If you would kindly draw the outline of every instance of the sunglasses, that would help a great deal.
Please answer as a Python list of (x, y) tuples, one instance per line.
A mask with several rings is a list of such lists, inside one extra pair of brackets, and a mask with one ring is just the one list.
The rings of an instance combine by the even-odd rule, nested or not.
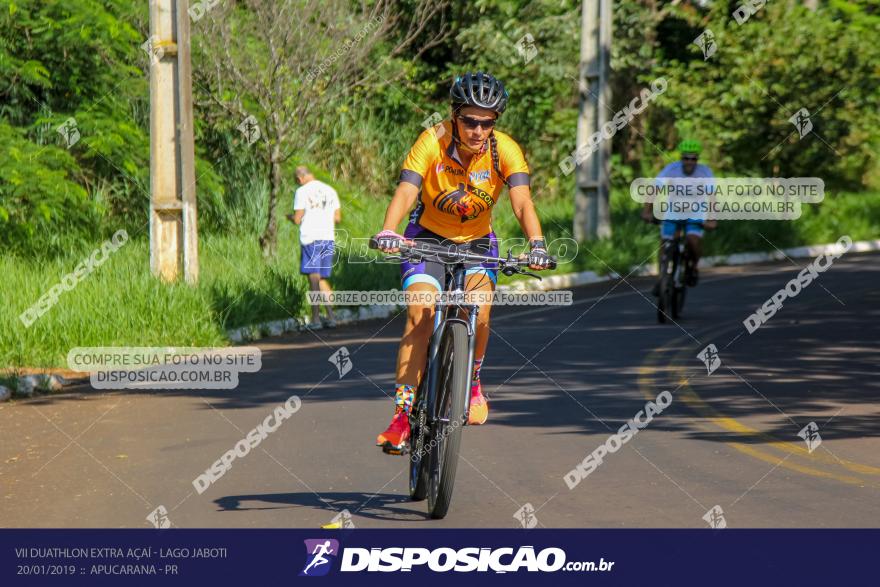
[(494, 128), (496, 121), (495, 119), (483, 120), (470, 117), (466, 116), (459, 116), (458, 119), (464, 124), (466, 128), (471, 129), (475, 129), (479, 127), (483, 129), (490, 129)]
[(680, 158), (684, 161), (697, 161), (699, 157), (695, 156), (683, 156)]

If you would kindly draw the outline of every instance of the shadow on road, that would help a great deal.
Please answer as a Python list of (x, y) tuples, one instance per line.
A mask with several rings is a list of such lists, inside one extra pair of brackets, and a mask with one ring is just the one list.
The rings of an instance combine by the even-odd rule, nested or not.
[(357, 492), (325, 492), (320, 495), (310, 492), (295, 492), (291, 493), (260, 494), (225, 496), (214, 501), (222, 511), (240, 511), (286, 509), (292, 507), (303, 507), (326, 510), (328, 514), (327, 524), (331, 518), (343, 510), (348, 510), (351, 515), (378, 520), (405, 521), (423, 521), (428, 518), (427, 513), (404, 508), (399, 506), (413, 503), (410, 499), (399, 494), (372, 494)]

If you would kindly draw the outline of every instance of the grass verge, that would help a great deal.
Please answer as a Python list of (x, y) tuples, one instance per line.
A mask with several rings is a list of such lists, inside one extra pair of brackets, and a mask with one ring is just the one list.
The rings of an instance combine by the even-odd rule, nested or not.
[[(298, 273), (299, 248), (294, 226), (282, 220), (277, 259), (265, 262), (253, 237), (204, 235), (200, 243), (201, 280), (196, 288), (181, 284), (163, 285), (149, 274), (149, 247), (143, 236), (132, 235), (131, 240), (73, 289), (60, 294), (55, 305), (27, 329), (17, 317), (69, 273), (100, 244), (88, 245), (59, 258), (38, 261), (5, 255), (0, 258), (0, 273), (6, 282), (0, 311), (0, 367), (64, 367), (68, 350), (78, 346), (209, 346), (226, 344), (225, 330), (246, 324), (305, 315), (306, 279)], [(880, 236), (880, 193), (829, 195), (821, 205), (807, 205), (802, 218), (791, 222), (752, 221), (725, 222), (705, 239), (705, 255), (715, 255), (832, 242), (847, 233), (854, 241)], [(614, 192), (612, 199), (612, 238), (581, 243), (579, 248), (553, 251), (564, 256), (559, 272), (588, 270), (626, 274), (633, 265), (656, 262), (657, 228), (640, 222), (639, 207), (625, 192)], [(332, 281), (337, 291), (397, 288), (398, 271), (395, 265), (351, 262), (349, 254), (362, 259), (366, 252), (364, 239), (380, 228), (387, 200), (354, 191), (340, 192), (344, 208), (339, 260)], [(572, 202), (561, 198), (549, 200), (535, 199), (547, 241), (571, 238)], [(494, 212), (494, 228), (502, 242), (502, 250), (523, 235), (505, 199)]]

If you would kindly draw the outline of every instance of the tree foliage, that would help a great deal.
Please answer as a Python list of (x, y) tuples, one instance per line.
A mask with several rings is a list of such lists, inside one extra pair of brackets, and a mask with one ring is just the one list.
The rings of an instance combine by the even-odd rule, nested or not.
[[(424, 0), (401, 0), (363, 3), (333, 2), (224, 2), (206, 10), (203, 19), (193, 22), (198, 196), (203, 230), (266, 235), (278, 201), (292, 188), (292, 167), (299, 162), (313, 163), (338, 179), (381, 198), (390, 193), (405, 151), (435, 112), (448, 117), (448, 87), (454, 74), (481, 68), (505, 80), (512, 101), (499, 126), (523, 144), (533, 170), (536, 193), (541, 197), (571, 197), (572, 177), (559, 174), (558, 162), (574, 149), (578, 104), (577, 82), (580, 40), (580, 3), (554, 0), (482, 0), (442, 3), (445, 9), (426, 13)], [(732, 16), (740, 1), (631, 0), (614, 3), (614, 13), (610, 117), (659, 76), (667, 78), (669, 90), (613, 137), (612, 178), (618, 186), (665, 163), (681, 135), (693, 135), (705, 141), (708, 160), (720, 173), (822, 177), (828, 185), (857, 189), (880, 187), (880, 45), (880, 4), (875, 0), (828, 0), (813, 11), (796, 2), (768, 2), (741, 24)], [(140, 48), (148, 36), (147, 3), (124, 0), (0, 0), (0, 246), (18, 253), (53, 253), (128, 226), (137, 234), (147, 222), (149, 151), (148, 55)], [(238, 126), (244, 112), (256, 115), (265, 135), (261, 148), (245, 148)], [(803, 107), (809, 112), (814, 130), (801, 138), (789, 119)], [(382, 27), (353, 42), (377, 6), (388, 16)], [(706, 59), (694, 40), (709, 28), (718, 50)], [(73, 119), (79, 140), (69, 146), (58, 129)]]
[[(770, 176), (822, 176), (828, 184), (855, 189), (867, 182), (867, 173), (877, 165), (876, 151), (880, 141), (880, 48), (844, 19), (830, 19), (828, 10), (811, 11), (801, 6), (769, 3), (741, 25), (726, 12), (726, 6), (718, 5), (708, 14), (703, 27), (712, 29), (718, 46), (715, 54), (705, 61), (698, 47), (692, 44), (690, 58), (669, 59), (656, 70), (669, 78), (669, 90), (660, 101), (672, 114), (679, 130), (699, 136), (709, 145), (712, 158), (723, 171)], [(807, 109), (814, 129), (801, 138), (790, 118), (803, 108)]]
[[(138, 192), (147, 185), (148, 145), (144, 73), (135, 65), (140, 36), (128, 21), (127, 2), (111, 0), (97, 2), (90, 0), (1, 0), (0, 9), (0, 91), (4, 124), (0, 141), (10, 156), (2, 162), (6, 181), (0, 183), (0, 206), (9, 213), (0, 215), (0, 237), (14, 250), (57, 251), (72, 239), (102, 232), (98, 218), (109, 212), (126, 217)], [(70, 125), (75, 131), (72, 144), (62, 130)]]

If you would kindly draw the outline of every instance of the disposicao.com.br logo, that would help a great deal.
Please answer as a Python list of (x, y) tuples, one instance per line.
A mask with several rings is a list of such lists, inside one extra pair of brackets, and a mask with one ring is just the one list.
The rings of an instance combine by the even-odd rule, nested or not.
[[(523, 571), (531, 572), (584, 571), (610, 571), (615, 563), (611, 561), (567, 561), (566, 552), (560, 548), (551, 547), (536, 551), (533, 546), (491, 548), (485, 547), (471, 547), (457, 548), (443, 547), (431, 549), (418, 547), (401, 547), (373, 548), (345, 547), (341, 553), (340, 572), (409, 572), (416, 568), (425, 568), (433, 572), (484, 572), (505, 573)], [(325, 555), (337, 556), (338, 544), (335, 540), (313, 539), (305, 541), (308, 553), (306, 565), (300, 576), (314, 576), (326, 574), (331, 566), (330, 562)]]
[(337, 540), (333, 539), (304, 539), (306, 550), (306, 563), (299, 576), (322, 576), (327, 574), (331, 568), (332, 564), (339, 552), (339, 544)]

